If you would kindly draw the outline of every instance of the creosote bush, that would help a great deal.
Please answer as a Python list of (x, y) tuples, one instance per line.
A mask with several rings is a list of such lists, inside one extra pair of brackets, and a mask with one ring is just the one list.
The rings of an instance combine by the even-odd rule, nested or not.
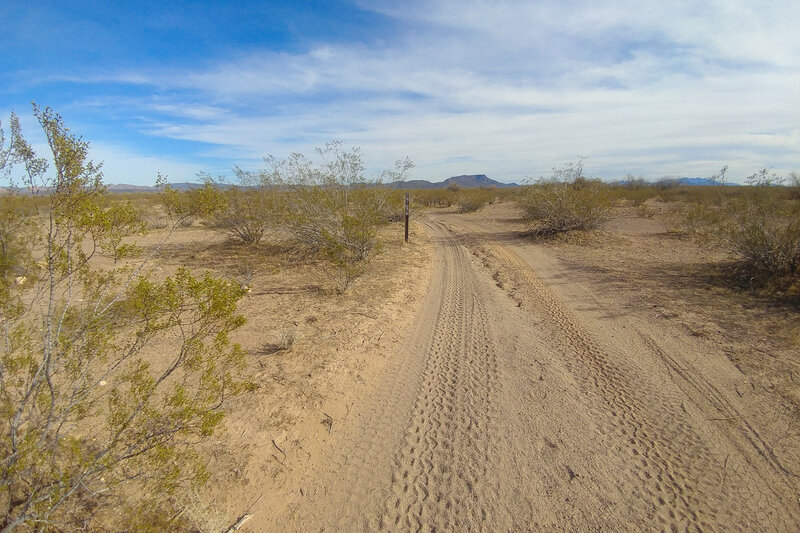
[(612, 203), (608, 188), (598, 180), (584, 178), (582, 174), (583, 169), (582, 162), (568, 164), (561, 169), (555, 169), (551, 178), (525, 187), (517, 199), (526, 219), (531, 223), (533, 233), (546, 237), (578, 230), (592, 230), (597, 229), (610, 218)]
[(479, 209), (492, 201), (495, 195), (494, 191), (486, 189), (480, 189), (474, 188), (472, 189), (461, 189), (456, 194), (456, 201), (459, 213), (469, 213), (478, 211)]
[[(273, 234), (281, 227), (285, 217), (285, 199), (281, 191), (271, 186), (268, 176), (261, 172), (246, 171), (238, 167), (234, 167), (235, 182), (219, 192), (224, 200), (224, 205), (210, 217), (211, 226), (241, 244), (250, 245), (258, 244), (266, 235)], [(211, 179), (206, 179), (206, 183), (213, 183)]]
[(453, 191), (449, 189), (423, 189), (419, 190), (416, 190), (412, 193), (417, 203), (425, 207), (438, 208), (444, 208), (451, 207), (455, 201), (458, 191)]
[[(227, 399), (251, 387), (239, 377), (244, 363), (243, 352), (228, 336), (246, 321), (235, 309), (245, 290), (237, 283), (207, 275), (199, 278), (184, 269), (164, 279), (154, 279), (146, 270), (147, 260), (129, 238), (145, 230), (130, 202), (108, 200), (99, 167), (87, 159), (88, 143), (68, 130), (57, 113), (34, 105), (34, 114), (47, 139), (50, 158), (39, 158), (21, 136), (17, 119), (12, 115), (9, 146), (0, 143), (0, 170), (21, 169), (22, 181), (29, 194), (22, 203), (14, 194), (3, 196), (0, 218), (0, 504), (0, 531), (122, 530), (159, 531), (178, 528), (171, 496), (184, 488), (201, 485), (208, 476), (195, 446), (219, 426)], [(168, 187), (164, 194), (176, 221), (210, 212), (217, 203), (212, 190), (198, 191), (189, 202)]]
[(210, 180), (206, 180), (202, 187), (194, 188), (184, 191), (180, 191), (172, 187), (167, 181), (167, 177), (159, 173), (156, 183), (157, 187), (161, 190), (160, 201), (171, 223), (168, 227), (187, 226), (193, 220), (197, 218), (209, 219), (215, 216), (228, 207), (226, 197)]
[(360, 150), (356, 148), (349, 151), (343, 150), (341, 142), (330, 142), (315, 151), (321, 162), (317, 163), (298, 153), (291, 154), (285, 161), (270, 157), (266, 159), (268, 167), (261, 179), (270, 189), (281, 191), (284, 225), (290, 231), (297, 243), (324, 260), (326, 270), (336, 282), (338, 290), (342, 291), (363, 272), (365, 263), (379, 250), (378, 228), (392, 220), (394, 211), (402, 205), (398, 199), (398, 191), (384, 186), (386, 182), (403, 180), (406, 173), (413, 165), (409, 159), (397, 160), (395, 169), (371, 180), (364, 177), (364, 167)]
[[(719, 187), (717, 198), (712, 202), (703, 202), (687, 210), (687, 220), (691, 220), (691, 224), (685, 227), (692, 232), (705, 237), (720, 248), (732, 254), (737, 259), (739, 274), (748, 279), (797, 279), (800, 275), (800, 202), (790, 198), (781, 178), (771, 173), (766, 168), (746, 178), (747, 187)], [(723, 181), (727, 167), (723, 167), (717, 178)]]

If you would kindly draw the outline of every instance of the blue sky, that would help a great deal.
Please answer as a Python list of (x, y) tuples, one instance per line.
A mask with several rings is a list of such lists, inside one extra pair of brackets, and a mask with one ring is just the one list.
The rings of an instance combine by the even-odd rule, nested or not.
[(586, 173), (611, 180), (629, 173), (655, 179), (664, 176), (710, 176), (726, 163), (735, 182), (765, 166), (782, 175), (800, 168), (800, 3), (795, 0), (651, 1), (471, 1), (467, 0), (250, 2), (3, 1), (0, 5), (3, 44), (0, 50), (0, 119), (5, 124), (12, 108), (21, 117), (26, 136), (40, 147), (42, 142), (30, 112), (30, 101), (55, 108), (70, 128), (90, 141), (92, 158), (104, 162), (106, 183), (152, 184), (159, 170), (173, 181), (194, 181), (199, 171), (229, 175), (231, 167), (260, 168), (262, 156), (307, 153), (331, 139), (361, 147), (370, 173), (392, 166), (395, 159), (408, 156), (417, 164), (410, 177), (438, 181), (457, 174), (485, 173), (504, 182), (550, 174), (550, 169), (583, 156)]

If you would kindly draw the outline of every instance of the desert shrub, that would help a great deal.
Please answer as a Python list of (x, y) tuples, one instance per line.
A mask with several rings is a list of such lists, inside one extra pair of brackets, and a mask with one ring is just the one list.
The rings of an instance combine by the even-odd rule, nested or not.
[(25, 310), (20, 295), (21, 291), (29, 286), (33, 276), (39, 269), (32, 253), (32, 248), (41, 242), (39, 233), (40, 225), (33, 209), (26, 200), (15, 193), (11, 193), (0, 196), (0, 318), (16, 316)]
[(299, 244), (326, 260), (326, 270), (336, 281), (339, 290), (345, 290), (350, 283), (363, 272), (365, 262), (379, 249), (378, 228), (390, 221), (390, 214), (397, 206), (396, 198), (398, 191), (385, 187), (384, 182), (401, 181), (413, 164), (407, 159), (397, 160), (395, 170), (383, 172), (378, 178), (370, 180), (363, 177), (364, 167), (360, 150), (356, 147), (350, 151), (342, 150), (342, 142), (331, 142), (315, 150), (321, 161), (318, 165), (299, 153), (292, 154), (287, 160), (267, 159), (269, 169), (264, 175), (271, 187), (283, 190), (285, 203), (284, 223)]
[[(108, 200), (99, 167), (87, 159), (88, 143), (71, 133), (51, 109), (34, 106), (34, 113), (45, 134), (51, 153), (49, 159), (41, 158), (19, 137), (15, 154), (29, 191), (42, 191), (49, 207), (40, 214), (3, 210), (2, 238), (15, 259), (3, 263), (3, 280), (22, 272), (27, 279), (0, 293), (0, 517), (0, 530), (33, 529), (47, 531), (76, 530), (166, 530), (169, 517), (177, 515), (169, 497), (188, 486), (203, 484), (207, 476), (196, 446), (199, 441), (212, 434), (221, 420), (226, 399), (247, 387), (237, 376), (244, 362), (242, 352), (227, 336), (245, 322), (236, 312), (236, 301), (244, 295), (240, 285), (209, 276), (198, 278), (183, 269), (166, 279), (156, 280), (145, 271), (146, 260), (137, 259), (138, 250), (128, 239), (145, 229), (130, 201)], [(28, 221), (37, 238), (13, 241), (18, 231), (8, 220)], [(171, 337), (175, 349), (164, 348), (164, 337)]]
[(641, 218), (652, 219), (655, 215), (655, 211), (648, 206), (644, 203), (641, 203), (636, 206), (636, 211), (637, 215)]
[[(217, 185), (224, 200), (224, 205), (210, 217), (210, 226), (244, 245), (258, 244), (268, 234), (273, 233), (281, 227), (284, 219), (285, 199), (281, 190), (273, 186), (269, 175), (263, 171), (247, 171), (235, 166), (233, 183), (225, 183), (225, 179)], [(214, 183), (211, 178), (203, 174), (205, 182)]]
[(710, 220), (706, 230), (719, 246), (733, 254), (738, 260), (742, 273), (748, 276), (764, 276), (769, 278), (795, 276), (800, 272), (800, 206), (798, 202), (785, 199), (785, 190), (780, 186), (783, 180), (763, 169), (747, 178), (748, 186), (735, 196), (721, 196), (719, 216)]
[(477, 211), (491, 201), (494, 197), (493, 191), (486, 189), (462, 189), (457, 193), (456, 200), (459, 213), (469, 213)]
[(173, 222), (173, 221), (164, 208), (163, 205), (145, 205), (135, 204), (137, 208), (138, 216), (143, 223), (146, 229), (151, 230), (158, 230), (168, 228)]
[(521, 189), (518, 185), (514, 187), (505, 187), (493, 189), (494, 197), (489, 203), (495, 202), (500, 203), (510, 201), (514, 201), (518, 195)]
[[(404, 220), (405, 212), (405, 198), (406, 190), (398, 189), (391, 189), (386, 192), (385, 200), (382, 209), (382, 215), (386, 222), (400, 222)], [(410, 195), (410, 210), (414, 209), (416, 205), (416, 199)]]
[[(748, 280), (797, 280), (800, 269), (800, 203), (791, 198), (791, 188), (781, 186), (783, 179), (763, 169), (747, 178), (747, 187), (720, 186), (716, 188), (713, 198), (704, 191), (691, 203), (675, 214), (675, 224), (680, 230), (698, 237), (704, 242), (729, 253), (736, 259), (736, 274)], [(719, 174), (723, 179), (727, 168), (723, 167)]]
[(167, 177), (159, 173), (156, 184), (161, 191), (159, 197), (162, 209), (169, 219), (171, 227), (189, 227), (195, 219), (211, 219), (228, 206), (225, 196), (211, 180), (207, 180), (201, 187), (194, 188), (183, 191), (179, 191), (171, 186), (167, 181)]
[(570, 163), (561, 169), (555, 169), (551, 178), (525, 187), (517, 200), (523, 211), (523, 215), (532, 225), (533, 233), (543, 236), (549, 236), (579, 230), (591, 230), (599, 228), (609, 219), (612, 202), (607, 187), (597, 180), (587, 179), (582, 174), (582, 163)]
[(223, 192), (227, 205), (213, 216), (211, 222), (212, 227), (236, 241), (246, 245), (251, 245), (259, 243), (268, 231), (278, 228), (280, 218), (275, 207), (278, 199), (278, 194), (262, 190), (251, 190), (235, 187)]
[(455, 202), (455, 198), (457, 193), (448, 189), (421, 189), (413, 191), (413, 195), (417, 202), (424, 207), (441, 208), (446, 208), (451, 206)]
[(628, 174), (622, 181), (609, 186), (609, 193), (615, 201), (621, 201), (634, 207), (638, 208), (644, 204), (649, 200), (659, 196), (660, 189), (655, 184), (648, 182), (642, 177), (638, 177)]
[(672, 233), (683, 234), (691, 234), (706, 240), (709, 238), (708, 230), (713, 227), (721, 223), (725, 215), (718, 205), (714, 205), (710, 202), (702, 201), (694, 203), (687, 203), (672, 210), (669, 217), (669, 228)]

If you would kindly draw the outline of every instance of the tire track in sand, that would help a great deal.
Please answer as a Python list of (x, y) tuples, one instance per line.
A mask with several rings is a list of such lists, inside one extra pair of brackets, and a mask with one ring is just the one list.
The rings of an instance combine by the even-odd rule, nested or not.
[(487, 470), (492, 461), (494, 405), (498, 368), (496, 350), (488, 325), (489, 320), (477, 274), (465, 249), (439, 224), (432, 222), (424, 224), (435, 247), (434, 270), (423, 310), (394, 365), (388, 365), (376, 388), (376, 393), (349, 427), (344, 428), (328, 454), (319, 463), (324, 466), (303, 500), (296, 505), (285, 520), (295, 531), (360, 531), (395, 530), (456, 531), (491, 530), (497, 504), (495, 476)]
[(464, 531), (485, 529), (495, 514), (492, 477), (487, 470), (491, 462), (491, 441), (495, 391), (498, 371), (496, 351), (488, 327), (488, 316), (481, 296), (477, 291), (478, 280), (465, 251), (437, 223), (429, 223), (428, 229), (439, 247), (443, 249), (444, 267), (443, 291), (423, 374), (423, 383), (415, 402), (411, 422), (406, 431), (402, 448), (396, 458), (392, 479), (392, 494), (387, 500), (381, 523), (383, 529), (439, 530)]
[[(575, 376), (583, 376), (587, 389), (598, 393), (603, 402), (588, 407), (609, 442), (622, 442), (629, 455), (625, 461), (633, 475), (621, 481), (632, 500), (648, 502), (654, 510), (654, 517), (664, 531), (715, 531), (723, 524), (734, 530), (749, 530), (772, 519), (772, 523), (782, 523), (782, 530), (793, 530), (798, 525), (792, 518), (795, 512), (781, 506), (779, 493), (774, 493), (768, 482), (748, 480), (744, 483), (721, 483), (733, 474), (714, 455), (693, 426), (682, 403), (688, 399), (671, 386), (638, 390), (575, 316), (532, 270), (512, 252), (497, 243), (489, 247), (496, 257), (523, 280), (530, 303), (546, 318), (556, 344), (562, 344), (566, 356), (574, 358)], [(688, 380), (724, 413), (732, 409), (713, 388), (701, 387), (693, 380)], [(779, 469), (772, 456), (764, 453), (760, 441), (748, 433), (747, 438), (771, 467)], [(645, 345), (663, 360), (666, 355), (645, 337)]]
[[(314, 475), (315, 490), (295, 509), (288, 529), (299, 531), (457, 531), (612, 530), (684, 531), (759, 530), (797, 531), (797, 516), (758, 465), (742, 460), (738, 468), (716, 452), (707, 432), (683, 409), (688, 389), (698, 389), (721, 413), (737, 416), (718, 391), (698, 383), (648, 337), (627, 339), (644, 347), (638, 355), (597, 335), (523, 260), (500, 244), (484, 243), (496, 264), (514, 280), (527, 314), (507, 314), (495, 296), (486, 272), (476, 269), (464, 246), (441, 224), (433, 221), (424, 223), (436, 249), (431, 284), (418, 321), (404, 343), (403, 351), (378, 381), (376, 393), (333, 443), (331, 455), (320, 462), (329, 468)], [(511, 357), (551, 358), (565, 379), (550, 374), (551, 384), (514, 380), (521, 389), (509, 394), (507, 380)], [(652, 357), (665, 362), (681, 380), (659, 383), (642, 374), (626, 357)], [(494, 341), (491, 320), (509, 320), (495, 331), (530, 328), (537, 341), (511, 349)], [(551, 418), (508, 416), (516, 410), (548, 413)], [(562, 384), (577, 421), (558, 402)], [(599, 465), (595, 486), (580, 483), (593, 478), (584, 469), (589, 465)], [(763, 442), (753, 430), (745, 441), (758, 448)], [(577, 454), (567, 462), (556, 453), (557, 447)], [(585, 466), (580, 477), (568, 467), (574, 461)], [(575, 433), (553, 441), (563, 427)], [(581, 461), (588, 448), (598, 456)], [(570, 477), (559, 483), (555, 471)], [(541, 389), (557, 399), (534, 394)], [(514, 443), (500, 440), (511, 433)], [(580, 518), (570, 522), (570, 509)]]

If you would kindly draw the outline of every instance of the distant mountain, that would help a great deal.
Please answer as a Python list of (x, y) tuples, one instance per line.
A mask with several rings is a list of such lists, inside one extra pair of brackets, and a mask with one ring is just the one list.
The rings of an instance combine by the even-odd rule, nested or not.
[[(108, 184), (108, 190), (113, 193), (159, 192), (158, 188), (154, 186), (144, 186), (125, 184)], [(171, 187), (176, 190), (181, 191), (191, 190), (201, 188), (205, 185), (201, 183), (183, 182), (176, 183), (170, 183)], [(215, 183), (213, 186), (224, 189), (229, 187), (231, 185)]]
[(689, 186), (738, 186), (741, 184), (727, 182), (723, 184), (723, 183), (710, 178), (686, 177), (682, 177), (680, 178), (669, 178), (661, 179), (655, 182), (650, 182), (646, 181), (642, 182), (638, 180), (621, 180), (610, 182), (611, 185), (626, 186), (643, 184), (648, 185), (653, 185), (660, 184), (670, 186), (678, 186), (682, 185)]
[(512, 187), (519, 186), (515, 183), (510, 183), (508, 184), (499, 182), (490, 178), (484, 174), (480, 174), (478, 175), (462, 175), (449, 178), (444, 181), (445, 187), (455, 184), (461, 187), (467, 188), (488, 187)]
[(723, 183), (713, 179), (709, 178), (697, 178), (684, 177), (680, 178), (673, 179), (667, 180), (663, 180), (669, 182), (674, 182), (682, 185), (697, 186), (719, 186), (723, 185), (728, 186), (739, 186), (739, 184), (733, 183)]
[[(181, 191), (201, 188), (205, 185), (202, 183), (180, 182), (178, 183), (170, 183), (171, 187), (177, 190), (181, 190)], [(214, 183), (214, 186), (225, 189), (230, 187), (230, 184), (218, 183)]]
[(463, 188), (495, 187), (499, 188), (514, 187), (519, 185), (515, 183), (505, 183), (499, 182), (490, 178), (484, 174), (476, 175), (463, 175), (451, 177), (441, 182), (432, 182), (425, 180), (411, 180), (403, 182), (394, 182), (390, 184), (391, 187), (405, 189), (442, 189), (447, 188), (453, 185)]
[(398, 181), (390, 183), (389, 187), (393, 188), (406, 189), (424, 189), (443, 188), (441, 183), (433, 183), (429, 181), (425, 180), (409, 180), (407, 181)]
[[(112, 193), (145, 193), (158, 192), (157, 187), (125, 184), (110, 184), (106, 186), (108, 191)], [(10, 193), (13, 189), (17, 193), (23, 195), (30, 195), (31, 193), (29, 189), (25, 187), (18, 187), (14, 189), (7, 187), (0, 187), (0, 194)], [(53, 190), (48, 187), (44, 187), (37, 190), (37, 195), (44, 195), (49, 193)]]
[[(517, 183), (504, 183), (494, 180), (483, 174), (463, 175), (451, 177), (441, 182), (431, 182), (427, 180), (412, 180), (400, 182), (395, 182), (388, 184), (389, 187), (405, 189), (443, 189), (455, 185), (462, 188), (494, 187), (498, 188), (517, 187)], [(154, 193), (160, 190), (154, 186), (149, 186), (126, 184), (107, 184), (109, 192), (122, 194), (129, 193)], [(170, 184), (175, 190), (184, 191), (203, 187), (202, 183), (180, 182)], [(231, 187), (227, 184), (214, 184), (218, 187), (223, 188)], [(5, 193), (8, 189), (0, 186), (0, 194)], [(26, 190), (20, 189), (21, 193), (26, 194)]]
[[(494, 180), (483, 174), (475, 175), (463, 175), (451, 177), (441, 182), (431, 182), (427, 180), (412, 180), (400, 182), (395, 182), (388, 184), (389, 187), (405, 189), (442, 189), (447, 188), (454, 184), (462, 188), (496, 187), (499, 188), (514, 187), (519, 185), (515, 183), (504, 183)], [(133, 192), (156, 192), (158, 189), (154, 187), (127, 185), (110, 185), (108, 189), (112, 192), (128, 193)], [(186, 182), (169, 184), (175, 189), (183, 191), (202, 187), (204, 184)], [(231, 186), (226, 184), (215, 184), (215, 186), (225, 188)]]
[(144, 186), (124, 184), (109, 184), (107, 187), (108, 191), (114, 193), (154, 192), (158, 191), (155, 187), (149, 186)]

